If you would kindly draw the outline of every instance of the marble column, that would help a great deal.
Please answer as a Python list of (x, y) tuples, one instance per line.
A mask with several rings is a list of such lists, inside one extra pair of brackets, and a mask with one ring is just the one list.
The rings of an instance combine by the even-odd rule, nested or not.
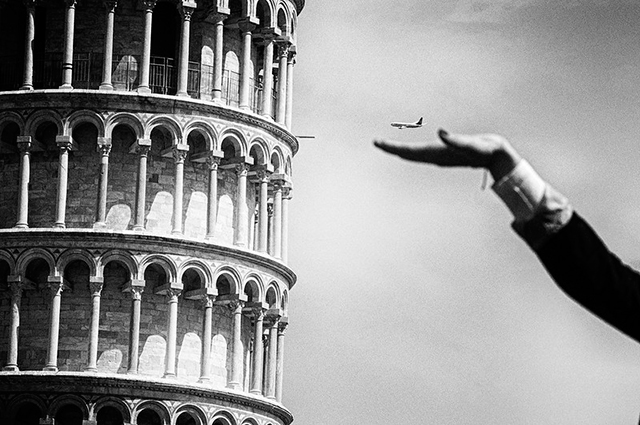
[(236, 300), (227, 305), (231, 309), (233, 317), (232, 330), (232, 355), (231, 372), (228, 380), (227, 387), (236, 390), (240, 390), (242, 386), (241, 381), (241, 375), (243, 368), (243, 349), (241, 340), (242, 320), (242, 312), (244, 304), (242, 301)]
[(143, 50), (141, 60), (139, 83), (137, 90), (140, 93), (150, 93), (151, 91), (149, 86), (150, 68), (151, 42), (153, 11), (156, 4), (156, 0), (142, 0), (142, 4), (144, 8), (144, 29)]
[(272, 100), (273, 84), (274, 80), (273, 75), (274, 45), (273, 36), (269, 36), (265, 38), (263, 76), (264, 80), (262, 106), (262, 115), (268, 118), (272, 118), (273, 114), (273, 104)]
[(20, 276), (9, 276), (7, 282), (11, 291), (11, 312), (9, 328), (9, 336), (7, 354), (7, 362), (3, 370), (6, 371), (18, 371), (18, 357), (20, 317), (21, 300), (23, 291), (25, 288), (24, 283)]
[(290, 44), (288, 43), (283, 43), (278, 45), (278, 56), (279, 60), (278, 79), (278, 94), (277, 102), (276, 121), (280, 124), (285, 124), (287, 93), (286, 95), (287, 87), (287, 63)]
[(206, 239), (213, 239), (215, 232), (217, 209), (218, 185), (218, 169), (220, 164), (221, 158), (212, 154), (207, 159), (207, 163), (209, 167), (209, 180), (207, 210), (207, 230)]
[(167, 330), (167, 339), (165, 363), (165, 369), (164, 378), (176, 378), (176, 361), (177, 339), (178, 298), (182, 289), (170, 288), (165, 291), (168, 305)]
[(234, 244), (240, 247), (246, 248), (248, 241), (248, 214), (247, 199), (246, 195), (247, 191), (247, 177), (249, 166), (248, 164), (243, 163), (236, 166), (237, 180), (237, 193), (236, 224), (236, 228)]
[(98, 142), (97, 149), (101, 156), (98, 184), (98, 193), (96, 211), (96, 217), (94, 225), (94, 229), (106, 228), (106, 209), (107, 201), (108, 179), (109, 156), (112, 147), (110, 138), (99, 137)]
[(144, 280), (134, 280), (127, 285), (123, 292), (129, 292), (131, 295), (131, 308), (130, 325), (129, 340), (128, 363), (128, 374), (138, 374), (140, 324), (141, 304), (141, 299), (144, 288)]
[(179, 6), (179, 10), (182, 18), (179, 54), (178, 74), (177, 95), (180, 96), (188, 96), (188, 75), (189, 55), (190, 33), (190, 24), (192, 15), (196, 7), (196, 3), (183, 1)]
[(218, 103), (222, 102), (222, 79), (224, 59), (223, 43), (224, 33), (224, 25), (223, 21), (226, 19), (227, 15), (217, 13), (210, 17), (214, 22), (214, 53), (213, 76), (212, 99), (213, 101)]
[(285, 119), (285, 125), (290, 131), (292, 124), (293, 97), (293, 70), (295, 63), (295, 58), (296, 54), (295, 51), (290, 51), (287, 64), (287, 79), (286, 96)]
[(284, 338), (288, 324), (286, 318), (280, 320), (278, 328), (277, 347), (276, 374), (275, 393), (276, 391), (276, 401), (282, 402), (283, 375), (284, 357)]
[(210, 364), (212, 335), (212, 308), (214, 304), (215, 296), (213, 295), (205, 295), (201, 300), (203, 308), (203, 325), (201, 351), (200, 377), (198, 382), (205, 383), (210, 381)]
[(33, 68), (34, 62), (33, 53), (33, 44), (35, 36), (35, 9), (37, 0), (25, 0), (24, 3), (26, 7), (27, 11), (25, 37), (24, 60), (23, 77), (22, 90), (33, 90)]
[(175, 163), (174, 197), (173, 198), (172, 234), (183, 234), (183, 209), (184, 187), (184, 165), (188, 152), (189, 147), (185, 144), (174, 146), (173, 156)]
[(257, 250), (260, 252), (266, 253), (268, 249), (268, 187), (270, 172), (265, 170), (260, 170), (257, 175), (259, 184), (259, 201), (258, 224), (258, 243)]
[(270, 316), (269, 319), (270, 320), (268, 328), (268, 343), (267, 358), (265, 366), (265, 383), (264, 396), (275, 401), (276, 395), (275, 386), (276, 380), (277, 348), (278, 326), (280, 315)]
[(292, 188), (284, 186), (283, 189), (282, 212), (281, 247), (281, 258), (284, 263), (288, 263), (288, 246), (289, 224), (289, 203), (292, 198)]
[(274, 200), (273, 205), (273, 241), (274, 247), (273, 252), (273, 256), (280, 259), (282, 255), (282, 210), (283, 188), (283, 182), (277, 179), (273, 184), (273, 196)]
[(136, 192), (135, 218), (133, 230), (138, 231), (143, 231), (145, 227), (146, 191), (147, 157), (151, 149), (151, 139), (139, 139), (137, 143), (133, 147), (133, 151), (139, 156), (138, 166), (138, 170)]
[(90, 329), (88, 364), (86, 371), (91, 372), (97, 372), (97, 358), (99, 338), (100, 305), (101, 297), (101, 293), (103, 286), (103, 279), (92, 278), (90, 285), (90, 289), (92, 296), (92, 311)]
[(31, 136), (18, 136), (17, 141), (17, 145), (20, 152), (20, 179), (18, 197), (18, 210), (16, 228), (28, 228), (28, 216), (30, 169), (30, 153), (32, 145), (31, 140)]
[(252, 31), (255, 27), (255, 25), (249, 22), (240, 22), (239, 27), (242, 34), (242, 55), (240, 81), (239, 106), (243, 110), (251, 109), (250, 100), (250, 95), (251, 89), (250, 84), (252, 76), (251, 72), (252, 70), (251, 64), (252, 64), (251, 58), (252, 48)]
[(58, 345), (60, 325), (60, 318), (61, 296), (65, 286), (61, 277), (50, 278), (49, 279), (49, 288), (51, 292), (50, 317), (49, 328), (49, 340), (46, 365), (43, 370), (57, 372)]
[(106, 26), (104, 44), (102, 82), (99, 87), (100, 90), (113, 90), (112, 79), (113, 55), (114, 18), (117, 1), (109, 0), (111, 1), (103, 1), (106, 9)]
[(250, 392), (256, 395), (262, 395), (263, 359), (263, 331), (264, 309), (260, 307), (257, 307), (252, 309), (254, 322), (254, 352), (252, 370), (252, 376)]
[(65, 0), (66, 5), (65, 26), (65, 33), (64, 48), (62, 68), (62, 82), (61, 89), (72, 89), (73, 55), (74, 34), (75, 20), (75, 7), (78, 1), (74, 0)]
[(69, 151), (72, 149), (73, 143), (71, 136), (56, 136), (56, 143), (60, 150), (59, 159), (58, 181), (56, 207), (56, 215), (54, 227), (59, 228), (65, 228), (66, 208), (68, 185), (68, 163)]

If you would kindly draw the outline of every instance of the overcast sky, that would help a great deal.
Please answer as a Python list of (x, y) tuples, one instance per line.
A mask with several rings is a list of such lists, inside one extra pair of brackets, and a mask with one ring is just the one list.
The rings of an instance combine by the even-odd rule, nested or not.
[[(640, 4), (635, 0), (349, 0), (308, 0), (299, 20), (294, 96), (294, 134), (316, 136), (316, 140), (303, 140), (294, 162), (294, 196), (290, 212), (290, 264), (299, 276), (291, 295), (290, 324), (285, 343), (285, 405), (292, 410), (297, 425), (368, 424), (633, 424), (640, 416), (640, 346), (585, 312), (557, 288), (529, 250), (510, 228), (511, 215), (490, 190), (481, 191), (482, 173), (476, 170), (448, 170), (408, 163), (374, 149), (370, 141), (377, 135), (412, 142), (432, 140), (439, 126), (453, 132), (495, 132), (506, 135), (545, 179), (565, 194), (624, 261), (640, 267)], [(388, 122), (417, 120), (422, 115), (426, 126), (416, 130), (396, 130)]]

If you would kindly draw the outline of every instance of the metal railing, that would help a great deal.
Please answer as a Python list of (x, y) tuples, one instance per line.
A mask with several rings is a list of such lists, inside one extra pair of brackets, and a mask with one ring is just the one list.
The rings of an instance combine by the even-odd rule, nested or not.
[[(98, 89), (102, 81), (103, 61), (103, 53), (85, 52), (74, 54), (72, 80), (72, 87), (80, 89)], [(177, 92), (177, 67), (173, 58), (151, 56), (149, 75), (149, 84), (152, 92), (171, 95)], [(52, 89), (62, 86), (62, 52), (52, 52), (34, 60), (33, 85), (35, 89)], [(139, 81), (139, 56), (115, 54), (112, 64), (112, 84), (115, 90), (124, 91), (132, 91), (137, 88)], [(187, 76), (187, 92), (191, 98), (208, 98), (213, 88), (213, 66), (189, 61)], [(0, 57), (0, 90), (17, 90), (23, 85), (23, 60), (14, 56), (9, 57)], [(227, 105), (239, 108), (240, 73), (226, 68), (222, 76), (222, 97)], [(249, 106), (255, 113), (262, 114), (264, 91), (262, 85), (251, 78), (249, 85)], [(274, 119), (277, 106), (277, 91), (275, 82), (271, 95), (272, 99), (272, 111), (271, 115)]]

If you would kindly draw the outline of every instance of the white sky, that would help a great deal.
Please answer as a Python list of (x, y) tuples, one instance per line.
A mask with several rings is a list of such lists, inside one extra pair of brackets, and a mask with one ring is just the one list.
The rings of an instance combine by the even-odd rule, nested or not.
[[(285, 405), (293, 411), (296, 425), (363, 424), (633, 424), (640, 416), (640, 346), (585, 312), (557, 288), (534, 256), (509, 227), (510, 215), (491, 191), (480, 191), (482, 173), (469, 170), (448, 170), (408, 163), (375, 150), (370, 141), (378, 135), (413, 142), (432, 139), (439, 126), (454, 132), (497, 132), (505, 135), (549, 182), (566, 194), (614, 251), (630, 264), (640, 265), (640, 4), (635, 0), (450, 0), (342, 1), (308, 0), (299, 21), (295, 85), (294, 134), (316, 134), (315, 141), (303, 140), (294, 162), (294, 194), (290, 214), (290, 263), (300, 278), (292, 293), (285, 353)], [(399, 131), (388, 126), (390, 121), (415, 121), (424, 115), (423, 129)]]

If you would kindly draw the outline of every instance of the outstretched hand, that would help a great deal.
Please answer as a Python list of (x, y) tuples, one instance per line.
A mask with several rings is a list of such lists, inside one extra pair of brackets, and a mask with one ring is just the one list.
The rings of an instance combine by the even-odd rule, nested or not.
[(397, 155), (405, 159), (418, 162), (423, 162), (446, 167), (461, 167), (484, 168), (490, 172), (494, 180), (498, 181), (512, 170), (520, 160), (520, 156), (511, 146), (507, 139), (499, 135), (493, 134), (466, 135), (460, 134), (450, 134), (443, 130), (439, 130), (438, 135), (443, 144), (426, 144), (416, 145), (379, 139), (374, 140), (375, 146), (389, 153)]

